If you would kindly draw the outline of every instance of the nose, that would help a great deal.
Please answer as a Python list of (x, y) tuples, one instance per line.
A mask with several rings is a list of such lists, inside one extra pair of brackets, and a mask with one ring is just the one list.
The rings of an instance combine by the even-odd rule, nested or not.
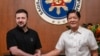
[(74, 21), (76, 19), (72, 18), (71, 17), (70, 21)]
[(19, 21), (22, 21), (22, 18), (19, 18)]

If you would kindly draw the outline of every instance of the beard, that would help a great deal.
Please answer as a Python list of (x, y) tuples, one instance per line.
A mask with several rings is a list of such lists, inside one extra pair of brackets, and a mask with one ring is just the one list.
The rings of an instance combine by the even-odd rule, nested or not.
[(21, 28), (25, 28), (27, 25), (27, 23), (23, 25), (22, 26), (17, 24), (18, 27)]

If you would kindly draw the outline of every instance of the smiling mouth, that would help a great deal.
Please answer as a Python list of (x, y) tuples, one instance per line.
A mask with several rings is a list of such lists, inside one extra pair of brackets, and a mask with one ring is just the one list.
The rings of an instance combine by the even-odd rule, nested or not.
[(74, 22), (69, 22), (72, 24), (77, 24)]

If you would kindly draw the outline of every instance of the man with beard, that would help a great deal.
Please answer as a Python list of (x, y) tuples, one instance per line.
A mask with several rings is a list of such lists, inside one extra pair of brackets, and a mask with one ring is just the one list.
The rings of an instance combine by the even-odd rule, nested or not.
[(28, 16), (28, 12), (27, 11), (23, 9), (18, 9), (20, 10), (16, 11), (16, 16), (15, 14), (16, 20), (16, 24), (18, 25), (14, 28), (12, 30), (8, 31), (7, 36), (7, 48), (10, 52), (11, 56), (40, 56), (41, 52), (40, 50), (41, 46), (41, 45), (38, 34), (37, 32), (27, 27)]
[(93, 32), (87, 29), (80, 26), (80, 20), (81, 16), (79, 12), (75, 10), (72, 10), (68, 11), (67, 17), (68, 23), (70, 27), (70, 29), (66, 31), (64, 31), (61, 35), (59, 40), (58, 41), (54, 50), (46, 54), (41, 55), (44, 56), (56, 56), (60, 54), (63, 50), (65, 51), (65, 55), (68, 56), (98, 56), (98, 50), (97, 52), (98, 47), (97, 43), (93, 34)]

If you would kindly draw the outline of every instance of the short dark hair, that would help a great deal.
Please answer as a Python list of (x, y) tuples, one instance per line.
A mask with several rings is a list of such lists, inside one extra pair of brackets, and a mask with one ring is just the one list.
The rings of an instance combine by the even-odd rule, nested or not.
[(76, 13), (77, 17), (78, 15), (79, 20), (81, 16), (79, 11), (73, 10), (69, 10), (67, 13), (67, 20), (70, 13)]
[(28, 19), (28, 12), (24, 9), (20, 9), (16, 11), (16, 15), (18, 13), (25, 13)]
[(93, 24), (91, 23), (86, 24), (89, 25), (93, 26)]

